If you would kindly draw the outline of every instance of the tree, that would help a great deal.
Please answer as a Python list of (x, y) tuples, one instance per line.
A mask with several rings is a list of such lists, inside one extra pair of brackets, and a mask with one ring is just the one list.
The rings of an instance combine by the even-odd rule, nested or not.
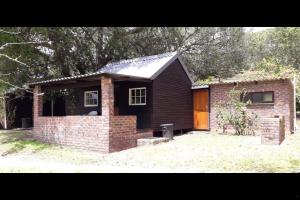
[(196, 42), (191, 44), (186, 44), (188, 49), (186, 53), (186, 61), (194, 77), (195, 81), (207, 78), (209, 76), (222, 77), (224, 78), (229, 77), (240, 71), (244, 68), (244, 59), (245, 55), (244, 46), (244, 29), (235, 27), (233, 28), (229, 27), (229, 28), (218, 27), (214, 28), (210, 27), (208, 28), (199, 28), (199, 32), (195, 34), (195, 36), (191, 39)]
[(300, 70), (300, 28), (292, 27), (279, 27), (273, 28), (268, 30), (256, 33), (248, 33), (245, 38), (247, 55), (246, 61), (247, 65), (252, 67), (256, 65), (264, 59), (272, 59), (276, 60), (279, 64), (287, 66), (292, 66), (296, 69)]

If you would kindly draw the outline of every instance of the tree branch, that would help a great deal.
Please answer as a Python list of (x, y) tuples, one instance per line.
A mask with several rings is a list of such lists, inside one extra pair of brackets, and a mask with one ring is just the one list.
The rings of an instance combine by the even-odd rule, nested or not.
[(25, 63), (22, 62), (18, 60), (20, 57), (20, 56), (16, 58), (13, 58), (5, 54), (0, 54), (0, 58), (2, 55), (2, 57), (6, 57), (8, 59), (18, 63), (27, 67), (31, 67)]
[(36, 44), (49, 43), (46, 41), (42, 41), (40, 42), (26, 42), (12, 43), (7, 43), (1, 46), (0, 49), (1, 50), (3, 50), (6, 46), (11, 45), (21, 45), (32, 44)]
[(14, 35), (20, 34), (20, 32), (14, 32), (6, 31), (2, 29), (0, 29), (0, 33), (1, 32)]
[(12, 74), (10, 73), (6, 74), (0, 74), (0, 76), (8, 76)]
[(1, 79), (0, 78), (0, 82), (4, 83), (5, 84), (9, 85), (17, 89), (25, 90), (27, 92), (34, 94), (32, 91), (26, 89), (12, 84), (8, 82)]

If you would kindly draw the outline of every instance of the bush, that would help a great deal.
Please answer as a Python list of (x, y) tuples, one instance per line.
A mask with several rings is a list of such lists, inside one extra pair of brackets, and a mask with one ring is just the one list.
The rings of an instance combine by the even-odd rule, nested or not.
[(254, 135), (254, 131), (256, 127), (256, 121), (257, 115), (248, 111), (247, 110), (247, 105), (252, 102), (249, 101), (244, 103), (244, 97), (245, 99), (246, 92), (233, 89), (229, 92), (229, 98), (228, 100), (219, 102), (216, 107), (217, 107), (217, 121), (218, 127), (223, 130), (222, 131), (224, 134), (231, 126), (235, 131), (234, 135)]

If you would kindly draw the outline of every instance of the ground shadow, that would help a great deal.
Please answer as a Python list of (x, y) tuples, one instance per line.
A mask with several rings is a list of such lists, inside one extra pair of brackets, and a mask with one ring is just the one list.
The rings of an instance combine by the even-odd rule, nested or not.
[(0, 145), (1, 144), (7, 144), (12, 146), (7, 150), (2, 153), (1, 156), (6, 156), (12, 154), (17, 153), (21, 151), (26, 149), (30, 149), (31, 152), (35, 153), (43, 150), (49, 147), (51, 145), (43, 143), (42, 143), (34, 139), (32, 134), (28, 132), (23, 132), (20, 131), (16, 132), (7, 132), (1, 133)]

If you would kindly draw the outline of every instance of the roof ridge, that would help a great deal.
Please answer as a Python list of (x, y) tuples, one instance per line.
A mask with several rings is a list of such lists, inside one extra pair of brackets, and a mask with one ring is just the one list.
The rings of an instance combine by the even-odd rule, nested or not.
[(148, 56), (144, 56), (128, 59), (124, 59), (119, 61), (111, 62), (104, 66), (117, 65), (115, 64), (131, 63), (137, 61), (144, 61), (151, 60), (159, 58), (161, 58), (169, 56), (173, 54), (176, 55), (177, 53), (177, 51), (172, 51), (174, 52), (168, 52), (161, 54), (154, 55)]

